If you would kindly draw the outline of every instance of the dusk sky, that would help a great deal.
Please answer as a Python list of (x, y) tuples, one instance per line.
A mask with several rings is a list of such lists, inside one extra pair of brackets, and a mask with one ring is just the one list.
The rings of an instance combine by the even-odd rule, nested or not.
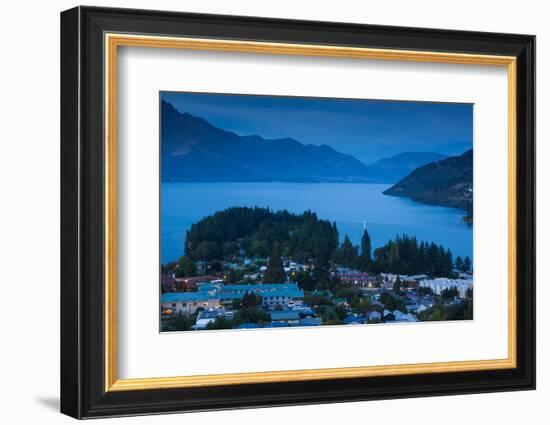
[(161, 92), (161, 99), (171, 103), (180, 111), (204, 118), (215, 126), (243, 135), (255, 134), (270, 139), (291, 137), (304, 144), (326, 144), (341, 152), (352, 155), (367, 164), (402, 152), (413, 151), (430, 151), (450, 155), (458, 155), (472, 147), (473, 129), (473, 104), (468, 104), (320, 98), (189, 93)]

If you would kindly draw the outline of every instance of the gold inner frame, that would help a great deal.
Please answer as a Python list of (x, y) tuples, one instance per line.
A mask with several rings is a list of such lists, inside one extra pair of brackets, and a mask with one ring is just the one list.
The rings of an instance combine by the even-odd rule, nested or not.
[[(502, 56), (350, 47), (209, 39), (169, 37), (107, 33), (104, 40), (105, 52), (105, 188), (105, 353), (105, 391), (125, 391), (277, 382), (419, 374), (417, 373), (444, 373), (466, 371), (477, 371), (515, 368), (517, 364), (516, 349), (517, 326), (516, 317), (516, 256), (517, 252), (516, 195), (516, 58), (512, 56)], [(119, 46), (239, 52), (270, 54), (314, 56), (418, 62), (504, 66), (508, 73), (508, 358), (502, 359), (353, 367), (244, 373), (125, 379), (118, 379), (116, 369), (117, 357), (116, 292), (116, 233), (116, 192), (117, 184), (116, 180), (117, 50)]]

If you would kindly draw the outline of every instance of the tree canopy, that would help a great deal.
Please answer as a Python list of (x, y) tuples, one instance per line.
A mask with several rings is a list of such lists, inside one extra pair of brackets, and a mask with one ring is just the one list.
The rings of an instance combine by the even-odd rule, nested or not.
[(372, 270), (375, 272), (386, 272), (409, 275), (424, 273), (434, 276), (445, 277), (453, 277), (453, 256), (449, 249), (445, 250), (443, 246), (425, 242), (418, 243), (417, 238), (404, 235), (398, 236), (395, 239), (388, 242), (382, 247), (375, 249)]
[(273, 247), (277, 242), (281, 254), (300, 260), (314, 259), (322, 263), (327, 263), (338, 246), (338, 234), (335, 224), (327, 220), (320, 220), (314, 212), (306, 211), (302, 214), (292, 214), (285, 210), (275, 212), (267, 208), (232, 207), (209, 216), (192, 225), (186, 236), (185, 247), (185, 253), (193, 260), (220, 260), (228, 256), (235, 255), (242, 249), (247, 256), (266, 257), (272, 253)]
[(266, 271), (263, 277), (263, 283), (284, 283), (286, 280), (286, 274), (284, 269), (280, 251), (278, 243), (274, 243), (268, 266)]

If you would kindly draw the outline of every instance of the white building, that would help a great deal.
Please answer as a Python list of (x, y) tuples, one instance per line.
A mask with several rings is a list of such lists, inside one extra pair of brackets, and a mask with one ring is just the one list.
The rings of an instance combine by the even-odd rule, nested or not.
[(431, 289), (436, 295), (441, 295), (442, 291), (446, 289), (450, 289), (454, 287), (457, 289), (460, 298), (466, 298), (468, 289), (473, 287), (473, 279), (460, 279), (438, 278), (434, 279), (429, 279), (423, 280), (419, 282), (419, 286), (423, 287), (427, 287)]
[(204, 310), (206, 311), (201, 311), (198, 315), (195, 324), (195, 329), (199, 330), (202, 329), (206, 329), (206, 328), (209, 323), (213, 323), (219, 315), (221, 311), (215, 310)]

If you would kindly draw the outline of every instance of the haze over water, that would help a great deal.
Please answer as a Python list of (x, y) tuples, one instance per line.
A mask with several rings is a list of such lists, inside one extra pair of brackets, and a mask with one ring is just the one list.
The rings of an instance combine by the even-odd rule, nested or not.
[(161, 262), (174, 261), (182, 255), (186, 231), (196, 222), (213, 213), (233, 206), (268, 207), (275, 211), (285, 209), (293, 213), (302, 213), (308, 209), (316, 213), (319, 218), (336, 222), (341, 241), (346, 233), (354, 244), (360, 244), (364, 222), (370, 234), (373, 250), (399, 234), (415, 235), (419, 241), (434, 242), (452, 250), (454, 257), (458, 255), (473, 258), (473, 229), (461, 221), (465, 213), (456, 209), (417, 203), (405, 198), (400, 198), (383, 195), (383, 191), (392, 185), (382, 184), (339, 183), (161, 183)]

